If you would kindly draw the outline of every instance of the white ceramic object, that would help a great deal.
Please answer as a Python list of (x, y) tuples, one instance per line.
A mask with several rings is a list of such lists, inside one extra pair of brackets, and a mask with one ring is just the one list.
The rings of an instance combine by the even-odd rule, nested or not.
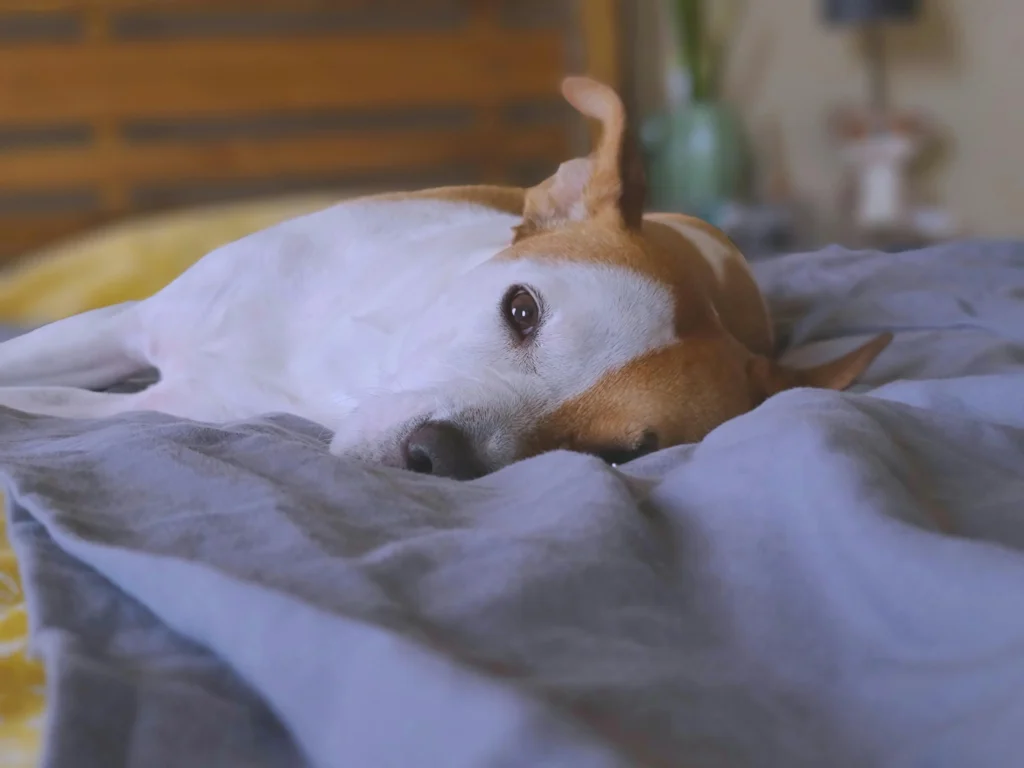
[(892, 133), (887, 132), (867, 135), (847, 143), (842, 150), (843, 159), (852, 169), (856, 186), (854, 222), (862, 231), (874, 231), (904, 227), (910, 223), (911, 213), (908, 205), (907, 180), (909, 163), (920, 149), (921, 142), (916, 138), (905, 133)]

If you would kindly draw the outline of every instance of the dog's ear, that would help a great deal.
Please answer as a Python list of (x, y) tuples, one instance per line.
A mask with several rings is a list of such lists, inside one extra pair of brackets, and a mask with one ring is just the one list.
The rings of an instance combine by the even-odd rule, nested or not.
[(839, 358), (809, 369), (796, 369), (783, 366), (763, 356), (753, 358), (748, 367), (752, 387), (758, 395), (758, 400), (765, 399), (785, 390), (798, 387), (807, 387), (842, 390), (850, 386), (870, 365), (892, 340), (892, 333), (883, 333)]
[(592, 175), (593, 160), (589, 158), (577, 158), (561, 164), (555, 175), (527, 191), (525, 199), (523, 221), (515, 230), (515, 242), (538, 232), (555, 229), (571, 221), (584, 220), (587, 216), (583, 200), (585, 190)]
[(592, 79), (583, 77), (568, 77), (563, 81), (562, 92), (569, 103), (585, 116), (598, 120), (602, 127), (601, 138), (594, 152), (587, 158), (579, 158), (563, 163), (554, 176), (527, 191), (522, 224), (516, 228), (516, 241), (541, 231), (551, 230), (570, 222), (588, 219), (599, 219), (615, 226), (627, 229), (640, 229), (645, 193), (643, 164), (628, 125), (624, 105), (613, 89)]

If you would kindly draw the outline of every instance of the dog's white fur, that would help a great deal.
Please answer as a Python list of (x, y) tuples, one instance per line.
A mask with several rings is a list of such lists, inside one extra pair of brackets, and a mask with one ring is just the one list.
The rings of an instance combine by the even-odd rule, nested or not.
[[(371, 198), (351, 201), (270, 228), (214, 251), (149, 300), (67, 318), (0, 346), (0, 404), (31, 412), (78, 418), (105, 416), (127, 411), (154, 410), (202, 421), (225, 422), (271, 412), (288, 412), (308, 418), (334, 430), (334, 452), (389, 465), (402, 465), (401, 443), (414, 424), (430, 419), (456, 421), (469, 435), (488, 470), (513, 461), (521, 434), (546, 413), (587, 389), (609, 370), (672, 341), (672, 298), (664, 286), (623, 268), (586, 263), (493, 259), (508, 246), (520, 217), (471, 203), (444, 200)], [(509, 286), (528, 285), (543, 302), (544, 329), (527, 352), (514, 343), (499, 307)], [(138, 394), (106, 394), (75, 387), (101, 387), (148, 365), (159, 369), (162, 381)]]

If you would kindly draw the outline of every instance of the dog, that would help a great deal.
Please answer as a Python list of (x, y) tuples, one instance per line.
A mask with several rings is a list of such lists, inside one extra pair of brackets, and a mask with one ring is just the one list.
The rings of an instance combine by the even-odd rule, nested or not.
[[(712, 430), (783, 390), (795, 387), (847, 388), (892, 339), (885, 333), (831, 363), (807, 370), (786, 369), (773, 359), (774, 341), (769, 311), (742, 255), (725, 235), (705, 222), (679, 214), (644, 213), (644, 175), (622, 102), (612, 88), (586, 77), (564, 79), (561, 92), (576, 110), (601, 124), (602, 134), (590, 156), (566, 161), (551, 178), (530, 189), (467, 185), (359, 198), (269, 228), (213, 251), (156, 294), (144, 300), (83, 313), (52, 323), (0, 345), (0, 405), (32, 413), (71, 418), (100, 418), (133, 411), (156, 411), (207, 423), (223, 423), (275, 412), (296, 414), (332, 430), (331, 451), (338, 456), (460, 480), (477, 478), (516, 461), (558, 448), (589, 453), (616, 465), (669, 446), (699, 441)], [(160, 381), (138, 393), (96, 391), (148, 367), (159, 369)]]

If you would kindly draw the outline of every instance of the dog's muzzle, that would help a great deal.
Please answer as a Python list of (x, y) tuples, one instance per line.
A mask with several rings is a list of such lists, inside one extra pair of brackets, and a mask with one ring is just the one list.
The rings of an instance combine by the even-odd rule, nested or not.
[(470, 439), (463, 430), (449, 422), (439, 422), (428, 421), (415, 429), (406, 440), (404, 447), (404, 459), (406, 469), (419, 473), (461, 480), (471, 480), (483, 476), (486, 471), (476, 452)]

